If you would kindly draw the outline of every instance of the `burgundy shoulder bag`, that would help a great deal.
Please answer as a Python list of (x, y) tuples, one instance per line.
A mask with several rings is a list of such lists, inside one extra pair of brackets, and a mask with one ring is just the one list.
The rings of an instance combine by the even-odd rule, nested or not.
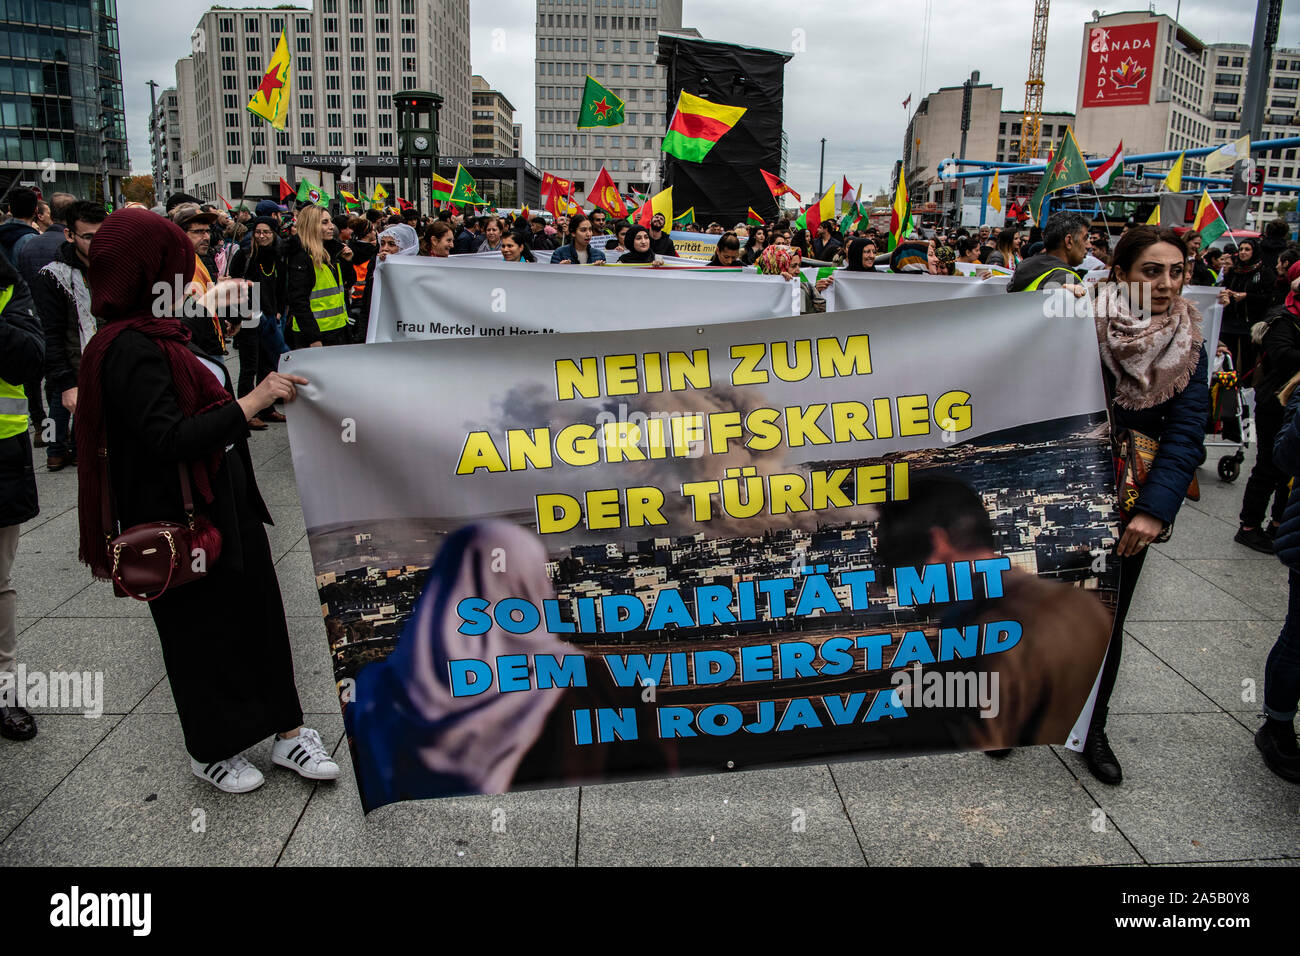
[[(184, 462), (177, 464), (186, 524), (164, 521), (142, 523), (123, 530), (115, 536), (106, 533), (106, 543), (115, 595), (150, 602), (161, 596), (169, 589), (202, 579), (219, 556), (221, 548), (220, 532), (211, 522), (195, 513), (188, 469)], [(100, 449), (99, 453), (105, 492), (102, 496), (103, 526), (110, 529), (116, 528), (115, 503), (109, 472), (107, 449)]]

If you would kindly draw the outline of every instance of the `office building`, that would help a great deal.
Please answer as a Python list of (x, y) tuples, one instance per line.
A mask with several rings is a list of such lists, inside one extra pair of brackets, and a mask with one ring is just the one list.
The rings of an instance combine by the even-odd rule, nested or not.
[(155, 194), (161, 199), (171, 193), (184, 190), (181, 168), (182, 147), (179, 99), (177, 91), (175, 87), (164, 90), (158, 95), (150, 122), (151, 152), (151, 170), (154, 182)]
[[(907, 182), (916, 202), (946, 203), (955, 208), (958, 184), (940, 180), (937, 174), (938, 165), (945, 158), (961, 156), (961, 121), (964, 85), (942, 87), (923, 99), (908, 124), (903, 155)], [(1023, 111), (1003, 109), (1003, 89), (983, 82), (972, 87), (970, 123), (966, 136), (965, 156), (974, 159), (1018, 162)], [(1074, 115), (1066, 112), (1043, 112), (1039, 155), (1045, 157), (1049, 150), (1057, 147), (1074, 121)]]
[[(682, 0), (538, 0), (536, 35), (536, 156), (538, 169), (575, 182), (580, 193), (605, 164), (620, 190), (647, 189), (661, 179), (661, 146), (668, 109), (664, 68), (656, 64), (658, 32), (682, 31)], [(610, 129), (578, 130), (576, 125), (588, 73), (625, 102), (625, 124)]]
[[(471, 106), (469, 46), (469, 0), (318, 0), (313, 8), (212, 8), (200, 19), (192, 46), (194, 139), (184, 141), (186, 191), (206, 199), (277, 195), (280, 176), (295, 181), (300, 171), (286, 167), (290, 154), (395, 157), (398, 145), (393, 94), (410, 89), (429, 90), (443, 95), (439, 149), (442, 155), (468, 155), (471, 151)], [(292, 103), (287, 130), (277, 132), (245, 109), (262, 80), (282, 31), (292, 55)], [(178, 67), (178, 92), (183, 90)]]
[[(1105, 15), (1084, 23), (1076, 129), (1082, 149), (1094, 155), (1108, 155), (1122, 138), (1126, 155), (1199, 148), (1224, 143), (1239, 136), (1250, 51), (1248, 43), (1205, 43), (1168, 17), (1144, 11)], [(1265, 87), (1265, 104), (1261, 138), (1274, 139), (1300, 135), (1300, 49), (1275, 49)], [(1255, 156), (1265, 171), (1265, 183), (1300, 185), (1300, 166), (1295, 148), (1284, 148), (1275, 155)], [(1295, 194), (1265, 193), (1250, 205), (1256, 228), (1275, 216), (1278, 203), (1295, 199)], [(1183, 174), (1200, 176), (1204, 168), (1203, 157), (1188, 157)], [(1243, 34), (1248, 31), (1248, 21), (1242, 22)], [(1188, 192), (1199, 187), (1189, 183)]]
[(481, 75), (472, 76), (472, 154), (476, 156), (507, 157), (514, 155), (515, 138), (514, 107), (502, 92), (493, 89)]
[(60, 1), (0, 0), (0, 147), (0, 192), (16, 182), (37, 186), (46, 194), (64, 190), (81, 197), (120, 202), (120, 183), (129, 173), (117, 22), (116, 0), (64, 0)]

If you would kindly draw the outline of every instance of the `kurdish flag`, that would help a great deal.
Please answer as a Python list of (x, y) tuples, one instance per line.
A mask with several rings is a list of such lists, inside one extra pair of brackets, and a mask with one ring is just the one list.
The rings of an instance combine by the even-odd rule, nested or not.
[(695, 224), (695, 216), (694, 207), (692, 206), (678, 216), (673, 219), (673, 223), (674, 227), (678, 226)]
[[(450, 194), (451, 201), (460, 205), (486, 205), (486, 201), (478, 194), (475, 181), (460, 163), (458, 165), (455, 180), (451, 185)], [(434, 187), (435, 191), (439, 188), (435, 181)]]
[(806, 209), (794, 223), (794, 228), (806, 228), (811, 236), (815, 235), (823, 222), (832, 222), (834, 218), (834, 193), (835, 187), (832, 185), (821, 198)]
[(747, 212), (747, 225), (752, 226), (762, 226), (765, 224), (765, 220), (749, 205)]
[(760, 171), (774, 199), (779, 199), (782, 195), (789, 194), (793, 196), (796, 201), (801, 201), (800, 195), (775, 175), (760, 169)]
[(291, 98), (291, 82), (290, 53), (283, 30), (268, 68), (259, 87), (247, 106), (248, 110), (271, 124), (275, 129), (284, 131)]
[(300, 183), (296, 198), (300, 202), (308, 202), (320, 205), (328, 205), (331, 196), (305, 178)]
[(1001, 211), (1002, 209), (999, 187), (999, 172), (995, 171), (994, 178), (993, 176), (987, 197), (987, 203), (996, 211)]
[(682, 161), (700, 163), (721, 137), (731, 130), (745, 113), (747, 108), (718, 104), (683, 91), (679, 95), (676, 110), (669, 124), (667, 133), (662, 142), (662, 150)]
[(610, 127), (622, 125), (625, 121), (624, 101), (587, 74), (581, 109), (578, 116), (577, 129), (586, 129)]
[(861, 184), (858, 190), (853, 189), (846, 176), (842, 177), (841, 208), (843, 212), (847, 213), (856, 205)]
[(911, 227), (910, 200), (905, 182), (905, 178), (900, 170), (896, 192), (891, 212), (890, 227), (890, 233), (887, 243), (887, 252), (895, 249), (909, 233)]
[(1043, 204), (1050, 194), (1070, 186), (1090, 182), (1092, 178), (1073, 133), (1072, 128), (1067, 127), (1066, 139), (1062, 141), (1061, 148), (1054, 156), (1050, 156), (1040, 184), (1030, 198), (1029, 209), (1036, 223), (1041, 225), (1044, 220), (1041, 214)]
[(641, 204), (638, 214), (636, 224), (650, 228), (654, 215), (662, 214), (666, 224), (674, 223), (672, 204), (672, 187), (670, 186)]
[(612, 218), (619, 219), (627, 217), (628, 210), (616, 185), (603, 164), (595, 181), (587, 192), (588, 201), (596, 208), (604, 209)]
[(453, 188), (453, 184), (435, 172), (432, 174), (431, 191), (434, 199), (444, 201), (450, 198)]
[(345, 206), (348, 208), (360, 207), (361, 201), (357, 196), (346, 190), (340, 189), (340, 197), (344, 202)]
[(843, 215), (841, 222), (841, 232), (846, 235), (856, 229), (860, 228), (866, 218), (861, 205), (855, 202), (850, 207), (847, 212)]
[(1202, 235), (1202, 247), (1207, 247), (1228, 230), (1228, 226), (1216, 204), (1209, 197), (1208, 190), (1203, 190), (1191, 228)]
[(1182, 192), (1182, 179), (1185, 157), (1185, 152), (1181, 152), (1171, 167), (1164, 181), (1163, 186), (1166, 191), (1173, 192)]
[(1092, 170), (1091, 177), (1097, 190), (1108, 190), (1112, 188), (1123, 172), (1124, 161), (1122, 139), (1113, 154), (1106, 162)]

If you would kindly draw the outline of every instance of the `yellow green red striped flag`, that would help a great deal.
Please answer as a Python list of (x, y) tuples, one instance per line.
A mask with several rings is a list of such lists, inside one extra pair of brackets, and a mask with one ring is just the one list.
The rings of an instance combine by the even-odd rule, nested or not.
[(731, 130), (745, 113), (747, 108), (718, 104), (683, 91), (679, 95), (675, 112), (668, 126), (668, 130), (662, 142), (662, 150), (670, 155), (687, 162), (701, 162), (721, 137)]

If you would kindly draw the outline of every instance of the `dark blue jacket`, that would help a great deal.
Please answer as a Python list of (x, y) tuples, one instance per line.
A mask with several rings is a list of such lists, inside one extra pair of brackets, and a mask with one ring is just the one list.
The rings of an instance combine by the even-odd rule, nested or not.
[[(569, 243), (557, 248), (552, 255), (551, 262), (558, 263), (566, 259), (577, 265), (576, 251), (573, 244)], [(588, 264), (601, 263), (607, 262), (603, 251), (592, 246), (588, 246)]]
[[(1300, 472), (1300, 388), (1296, 388), (1285, 409), (1283, 425), (1276, 437), (1273, 450), (1273, 461), (1276, 468), (1294, 479)], [(1300, 572), (1300, 482), (1293, 482), (1292, 490), (1274, 544), (1275, 552), (1281, 561), (1289, 568)]]
[(1135, 411), (1114, 405), (1115, 427), (1140, 431), (1159, 442), (1159, 448), (1139, 496), (1135, 510), (1147, 513), (1170, 525), (1174, 520), (1202, 458), (1204, 443), (1204, 428), (1209, 412), (1208, 360), (1203, 346), (1196, 367), (1187, 385), (1169, 400), (1150, 408)]

